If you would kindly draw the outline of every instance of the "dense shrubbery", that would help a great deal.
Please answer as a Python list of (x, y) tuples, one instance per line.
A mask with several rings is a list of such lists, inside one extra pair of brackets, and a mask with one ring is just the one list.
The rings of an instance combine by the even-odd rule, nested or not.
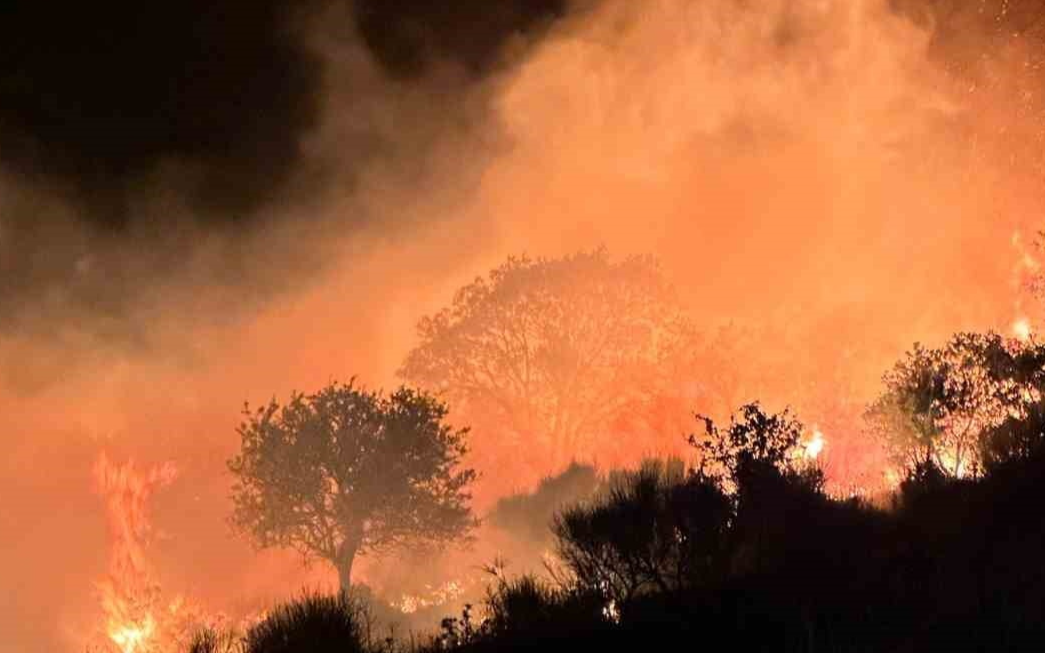
[[(825, 496), (814, 474), (786, 463), (787, 455), (720, 476), (736, 480), (736, 486), (728, 489), (698, 471), (681, 472), (675, 464), (650, 465), (618, 476), (616, 484), (596, 500), (564, 510), (554, 525), (560, 551), (570, 574), (558, 587), (543, 586), (531, 579), (503, 584), (490, 600), (499, 623), (526, 624), (515, 628), (478, 628), (468, 640), (454, 642), (463, 651), (499, 651), (537, 642), (559, 649), (632, 648), (683, 637), (730, 644), (739, 650), (810, 651), (980, 650), (1038, 650), (1045, 639), (1045, 575), (1039, 561), (1045, 546), (1045, 521), (1038, 506), (1045, 497), (1045, 424), (1027, 417), (1012, 438), (1023, 444), (1005, 450), (980, 478), (957, 479), (930, 463), (913, 467), (886, 511), (857, 499), (839, 500)], [(750, 413), (740, 424), (782, 424), (763, 414)]]
[(616, 605), (625, 605), (641, 594), (651, 592), (671, 592), (707, 585), (723, 574), (731, 509), (730, 500), (709, 478), (686, 474), (680, 461), (657, 462), (649, 461), (638, 472), (625, 473), (612, 480), (608, 491), (599, 500), (574, 506), (562, 512), (552, 526), (558, 543), (558, 553), (570, 574), (570, 583), (583, 590), (600, 592)]
[(228, 633), (202, 632), (195, 639), (189, 653), (358, 653), (375, 649), (371, 644), (370, 617), (364, 604), (346, 593), (331, 595), (308, 594), (296, 601), (276, 607), (264, 620), (252, 627), (240, 638)]
[[(978, 476), (957, 477), (928, 457), (912, 465), (888, 507), (873, 506), (858, 498), (842, 500), (825, 495), (820, 471), (796, 454), (802, 427), (786, 413), (771, 415), (750, 404), (723, 429), (706, 420), (704, 432), (691, 440), (703, 452), (701, 467), (689, 470), (679, 461), (649, 461), (637, 470), (614, 472), (593, 491), (587, 471), (578, 467), (568, 474), (590, 496), (557, 512), (550, 530), (561, 562), (548, 579), (498, 577), (483, 605), (443, 621), (441, 633), (410, 649), (429, 651), (582, 650), (656, 648), (669, 641), (727, 643), (734, 649), (785, 651), (1036, 650), (1045, 640), (1045, 519), (1040, 508), (1045, 498), (1045, 410), (1037, 404), (992, 426), (981, 438), (983, 467)], [(373, 640), (361, 630), (359, 604), (346, 599), (311, 598), (276, 611), (241, 642), (247, 653), (359, 651), (407, 645)], [(550, 482), (543, 492), (502, 505), (501, 512), (527, 525), (562, 495)], [(224, 653), (227, 643), (211, 636), (192, 653)]]

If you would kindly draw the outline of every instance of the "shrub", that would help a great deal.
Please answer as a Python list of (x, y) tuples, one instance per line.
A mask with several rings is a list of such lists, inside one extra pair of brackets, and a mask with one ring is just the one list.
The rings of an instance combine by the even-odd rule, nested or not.
[(360, 602), (344, 593), (329, 596), (309, 594), (298, 600), (278, 607), (263, 621), (250, 629), (245, 636), (245, 653), (353, 653), (366, 651), (368, 615)]
[(727, 533), (732, 509), (730, 500), (713, 481), (704, 476), (686, 475), (676, 461), (647, 462), (638, 471), (623, 473), (614, 478), (607, 493), (595, 501), (575, 506), (558, 515), (553, 526), (560, 555), (581, 588), (599, 591), (622, 607), (640, 594), (650, 591), (670, 592), (704, 584), (721, 572), (727, 550)]

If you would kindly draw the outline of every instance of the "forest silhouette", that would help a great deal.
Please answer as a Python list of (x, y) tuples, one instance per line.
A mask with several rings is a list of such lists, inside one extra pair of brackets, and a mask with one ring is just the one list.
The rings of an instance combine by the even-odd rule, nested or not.
[[(939, 349), (917, 345), (884, 375), (882, 393), (866, 410), (862, 435), (883, 445), (900, 479), (894, 487), (842, 493), (829, 487), (806, 426), (788, 408), (776, 413), (753, 401), (724, 419), (695, 414), (684, 456), (648, 457), (642, 464), (601, 471), (576, 461), (531, 491), (503, 497), (485, 514), (488, 521), (547, 551), (513, 575), (500, 560), (489, 561), (486, 594), (426, 632), (394, 633), (395, 609), (342, 572), (341, 594), (306, 594), (277, 608), (241, 632), (202, 631), (193, 642), (192, 653), (366, 651), (620, 650), (682, 642), (726, 642), (743, 650), (816, 651), (1030, 650), (1045, 639), (1045, 578), (1039, 570), (1045, 535), (1040, 509), (1045, 494), (1045, 347), (1033, 338), (960, 332)], [(260, 546), (335, 547), (317, 555), (337, 564), (344, 537), (323, 539), (328, 531), (407, 548), (431, 539), (447, 542), (470, 535), (470, 488), (478, 475), (467, 464), (469, 432), (442, 421), (452, 412), (438, 397), (457, 397), (485, 420), (503, 419), (512, 433), (505, 446), (547, 450), (558, 464), (565, 446), (599, 446), (623, 414), (652, 404), (648, 396), (671, 381), (669, 355), (685, 353), (688, 328), (650, 258), (613, 263), (602, 250), (558, 260), (516, 258), (459, 292), (451, 309), (421, 322), (422, 343), (403, 369), (427, 387), (404, 387), (389, 396), (341, 384), (251, 413), (241, 430), (245, 451), (230, 466), (253, 490), (242, 496), (240, 522)], [(585, 420), (586, 391), (608, 392), (619, 369), (638, 371), (598, 420)], [(587, 387), (569, 385), (589, 368), (595, 376)], [(383, 501), (383, 478), (395, 492), (395, 501)], [(615, 345), (605, 357), (596, 335)], [(519, 443), (536, 428), (543, 437)], [(655, 423), (642, 419), (641, 436)]]

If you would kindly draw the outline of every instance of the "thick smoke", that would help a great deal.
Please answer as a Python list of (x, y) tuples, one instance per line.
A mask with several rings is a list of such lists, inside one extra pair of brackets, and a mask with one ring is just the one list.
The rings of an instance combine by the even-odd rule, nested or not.
[[(791, 401), (825, 432), (827, 457), (839, 434), (828, 421), (850, 427), (884, 367), (915, 339), (934, 341), (959, 328), (1005, 328), (1015, 316), (1013, 232), (1034, 230), (1042, 209), (1040, 29), (1031, 3), (1000, 2), (980, 12), (938, 2), (673, 0), (560, 3), (462, 2), (438, 17), (430, 2), (139, 3), (124, 10), (75, 9), (61, 20), (25, 4), (0, 17), (0, 120), (0, 408), (8, 452), (0, 468), (3, 630), (9, 651), (79, 650), (86, 629), (99, 622), (90, 587), (106, 566), (104, 511), (89, 491), (91, 466), (100, 449), (148, 463), (174, 459), (184, 474), (156, 500), (158, 582), (222, 608), (236, 597), (276, 598), (306, 583), (292, 555), (255, 555), (228, 534), (224, 461), (236, 447), (237, 407), (358, 373), (371, 385), (386, 384), (412, 341), (415, 320), (447, 303), (454, 288), (515, 252), (554, 256), (605, 243), (613, 254), (654, 253), (708, 328), (733, 319), (750, 333), (709, 376), (715, 384), (739, 369), (735, 400)], [(814, 388), (797, 399), (792, 384)]]
[[(402, 159), (403, 147), (420, 162), (437, 128), (430, 123), (468, 119), (459, 97), (497, 66), (505, 43), (541, 26), (563, 9), (559, 2), (466, 2), (450, 12), (430, 3), (351, 0), (105, 3), (54, 8), (31, 2), (9, 3), (0, 15), (0, 275), (0, 332), (68, 338), (72, 320), (79, 336), (118, 346), (148, 344), (154, 313), (174, 304), (183, 290), (198, 302), (201, 287), (213, 304), (187, 307), (206, 316), (256, 306), (331, 262), (333, 254), (314, 250), (317, 224), (330, 219), (316, 198), (332, 188), (353, 195), (382, 159)], [(411, 88), (430, 72), (430, 64), (461, 69), (457, 80), (441, 87), (442, 101), (427, 111), (451, 116), (418, 115)], [(312, 145), (333, 110), (351, 127), (340, 130), (335, 158), (327, 158)], [(336, 215), (337, 231), (351, 232), (375, 220), (396, 221), (354, 204)], [(356, 59), (350, 66), (331, 58), (332, 49)], [(332, 86), (344, 103), (331, 107)], [(405, 122), (424, 122), (424, 135)], [(319, 24), (325, 44), (316, 44)]]

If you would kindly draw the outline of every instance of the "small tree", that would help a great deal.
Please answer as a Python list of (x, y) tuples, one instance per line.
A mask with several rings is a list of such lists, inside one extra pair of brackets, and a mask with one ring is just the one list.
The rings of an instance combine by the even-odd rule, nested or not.
[(696, 415), (704, 427), (702, 435), (690, 435), (689, 441), (701, 454), (700, 475), (718, 479), (731, 489), (742, 489), (748, 479), (766, 470), (774, 470), (786, 475), (805, 475), (814, 486), (822, 485), (822, 472), (814, 464), (803, 464), (802, 444), (804, 427), (788, 410), (774, 414), (767, 414), (757, 402), (742, 406), (737, 415), (731, 416), (729, 425), (724, 429), (719, 428), (712, 419), (702, 415)]
[(245, 418), (238, 431), (242, 439), (242, 451), (228, 463), (235, 478), (233, 524), (259, 547), (294, 547), (308, 558), (325, 559), (337, 568), (342, 589), (348, 590), (355, 556), (413, 542), (447, 541), (465, 535), (475, 523), (468, 506), (468, 487), (477, 475), (473, 470), (457, 468), (465, 448), (466, 429), (456, 430), (444, 422), (447, 406), (427, 394), (404, 387), (387, 396), (349, 384), (332, 384), (312, 395), (294, 394), (284, 407), (274, 401), (256, 410), (245, 407)]
[(988, 430), (980, 440), (980, 455), (986, 472), (990, 472), (1011, 463), (1036, 458), (1040, 459), (1045, 450), (1045, 404), (1038, 402), (1030, 406), (1024, 415), (1008, 418), (998, 425)]
[(718, 486), (729, 492), (734, 511), (730, 529), (731, 573), (759, 573), (775, 567), (780, 568), (787, 564), (789, 542), (795, 541), (790, 532), (803, 515), (807, 515), (826, 499), (823, 493), (824, 474), (814, 458), (809, 458), (802, 447), (804, 427), (788, 410), (774, 414), (765, 412), (757, 402), (742, 407), (725, 428), (718, 427), (711, 419), (697, 415), (704, 426), (704, 434), (690, 436), (690, 441), (701, 452), (701, 464), (695, 476), (718, 481)]
[(917, 345), (884, 376), (885, 392), (867, 409), (866, 418), (871, 432), (885, 443), (895, 463), (908, 470), (929, 462), (952, 476), (962, 476), (983, 466), (980, 456), (985, 435), (1009, 418), (1022, 419), (1031, 405), (1041, 400), (1045, 381), (1045, 347), (1034, 342), (1022, 343), (994, 334), (958, 333), (943, 348), (929, 349)]

